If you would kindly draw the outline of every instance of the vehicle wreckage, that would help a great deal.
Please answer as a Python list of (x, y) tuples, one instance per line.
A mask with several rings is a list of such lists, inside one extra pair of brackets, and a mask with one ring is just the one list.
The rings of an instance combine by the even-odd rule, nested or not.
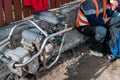
[[(1, 80), (12, 80), (11, 77), (12, 74), (12, 78), (14, 74), (20, 77), (14, 80), (25, 80), (24, 79), (24, 78), (29, 72), (29, 74), (33, 74), (38, 71), (43, 69), (45, 70), (50, 68), (57, 62), (59, 58), (61, 53), (65, 51), (73, 48), (81, 43), (82, 43), (88, 39), (88, 37), (81, 34), (75, 29), (74, 28), (76, 19), (77, 11), (79, 4), (80, 1), (74, 1), (76, 2), (69, 3), (60, 7), (60, 8), (53, 9), (49, 11), (44, 11), (37, 14), (34, 14), (34, 19), (25, 20), (17, 24), (10, 28), (8, 36), (3, 40), (0, 43), (0, 61), (5, 65), (1, 65), (0, 67), (3, 68), (0, 72), (2, 73), (3, 72), (7, 69), (2, 67), (8, 66), (8, 67), (10, 71), (8, 72), (3, 73), (4, 75), (1, 74), (0, 77)], [(5, 30), (2, 30), (1, 32), (2, 34), (2, 31), (5, 32)], [(5, 75), (7, 75), (6, 77), (5, 79)], [(29, 79), (27, 80), (31, 80), (33, 79)]]

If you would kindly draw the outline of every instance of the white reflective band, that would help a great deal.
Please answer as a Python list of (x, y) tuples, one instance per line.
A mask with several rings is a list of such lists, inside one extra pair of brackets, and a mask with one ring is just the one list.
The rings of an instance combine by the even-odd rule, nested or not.
[(87, 21), (89, 20), (85, 19), (87, 18), (81, 15), (80, 14), (79, 12), (78, 15), (83, 21), (89, 22)]
[(83, 23), (77, 20), (77, 21), (79, 25), (79, 26), (83, 26), (87, 25)]
[[(88, 15), (96, 14), (96, 10), (91, 10), (93, 9), (89, 10), (86, 11), (85, 9), (84, 12), (87, 16)], [(103, 8), (99, 9), (99, 14), (102, 13), (103, 13)]]

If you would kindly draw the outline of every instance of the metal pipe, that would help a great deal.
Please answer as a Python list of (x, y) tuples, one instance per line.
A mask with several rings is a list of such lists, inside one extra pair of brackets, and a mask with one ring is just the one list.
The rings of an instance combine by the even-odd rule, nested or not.
[(53, 37), (59, 34), (69, 31), (73, 29), (73, 27), (71, 28), (69, 28), (58, 32), (50, 35), (47, 37), (45, 39), (39, 51), (40, 52), (38, 52), (27, 61), (25, 63), (19, 64), (15, 64), (15, 67), (25, 66), (26, 65), (32, 61), (37, 57), (40, 55), (41, 55), (42, 51), (43, 51), (46, 44), (49, 38)]
[(30, 20), (27, 20), (31, 23), (37, 28), (47, 37), (49, 35), (41, 28), (34, 22)]
[(13, 27), (10, 32), (8, 37), (12, 38), (11, 37), (12, 35), (14, 30), (16, 30), (14, 29), (26, 22), (26, 19), (25, 21), (18, 24)]
[(13, 32), (15, 29), (17, 27), (26, 22), (21, 22), (23, 23), (20, 23), (14, 26), (11, 30), (7, 38), (5, 39), (1, 42), (0, 41), (0, 46), (4, 44), (8, 41), (9, 41), (9, 40), (11, 37), (13, 33)]
[(7, 42), (7, 40), (8, 42), (10, 38), (8, 36), (6, 39), (1, 42), (0, 41), (0, 46), (1, 46)]
[[(48, 69), (52, 67), (58, 60), (61, 54), (62, 47), (65, 39), (65, 35), (64, 33), (62, 40), (62, 44), (61, 42), (60, 48), (58, 54), (58, 55), (54, 61), (48, 66), (46, 68)], [(65, 24), (65, 29), (67, 29), (68, 25), (69, 24)]]
[(1, 49), (8, 45), (9, 44), (11, 43), (9, 41), (0, 46), (0, 50)]
[(45, 71), (47, 67), (46, 62), (46, 52), (44, 50), (43, 57), (43, 63), (44, 69)]
[(25, 21), (18, 24), (13, 27), (10, 32), (7, 38), (5, 39), (1, 42), (0, 41), (0, 46), (4, 44), (8, 41), (9, 41), (14, 31), (17, 27), (21, 25), (27, 21), (28, 21), (35, 25), (35, 27), (39, 29), (47, 38), (48, 34), (47, 34), (37, 25), (32, 21), (30, 20), (25, 20)]

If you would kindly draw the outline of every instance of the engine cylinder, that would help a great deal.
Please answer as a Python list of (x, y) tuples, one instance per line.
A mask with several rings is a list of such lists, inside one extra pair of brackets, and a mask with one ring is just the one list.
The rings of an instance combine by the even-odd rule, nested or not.
[(24, 41), (32, 44), (32, 43), (36, 44), (40, 44), (40, 43), (42, 39), (44, 37), (34, 32), (28, 30), (24, 30), (22, 33), (22, 37), (24, 40)]

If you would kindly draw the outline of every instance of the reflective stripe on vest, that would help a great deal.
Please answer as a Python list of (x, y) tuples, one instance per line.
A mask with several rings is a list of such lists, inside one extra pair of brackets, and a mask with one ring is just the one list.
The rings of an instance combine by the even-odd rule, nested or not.
[[(80, 9), (78, 9), (77, 18), (76, 23), (76, 27), (79, 28), (81, 26), (85, 26), (90, 25), (86, 17)], [(96, 0), (92, 0), (95, 5), (96, 9), (96, 17), (98, 17), (99, 11), (98, 4)], [(107, 16), (106, 15), (106, 0), (103, 0), (103, 17)], [(83, 1), (80, 3), (80, 7), (85, 1), (86, 0), (81, 0)]]
[(81, 11), (82, 10), (78, 9), (77, 19), (76, 24), (77, 29), (79, 26), (89, 25), (89, 23), (85, 16)]

